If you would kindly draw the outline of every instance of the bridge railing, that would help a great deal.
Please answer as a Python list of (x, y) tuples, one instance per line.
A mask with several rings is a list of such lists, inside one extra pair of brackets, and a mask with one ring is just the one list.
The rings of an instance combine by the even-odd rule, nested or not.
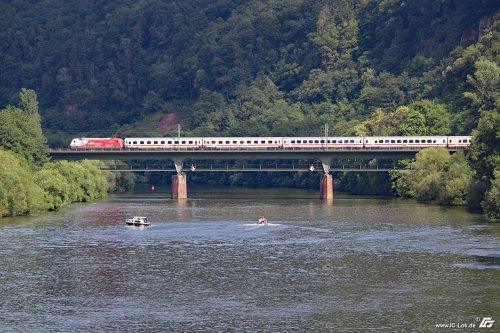
[[(284, 151), (354, 151), (410, 151), (421, 150), (430, 147), (411, 146), (393, 147), (389, 146), (385, 147), (376, 146), (378, 147), (369, 146), (367, 147), (268, 147), (264, 148), (246, 147), (214, 148), (216, 147), (203, 147), (199, 148), (189, 147), (161, 148), (146, 148), (142, 149), (126, 148), (122, 149), (110, 148), (78, 148), (74, 149), (66, 148), (53, 148), (48, 151), (53, 152), (105, 152), (173, 152), (194, 151), (217, 152), (223, 151), (246, 152)], [(443, 147), (449, 150), (464, 150), (464, 147)]]

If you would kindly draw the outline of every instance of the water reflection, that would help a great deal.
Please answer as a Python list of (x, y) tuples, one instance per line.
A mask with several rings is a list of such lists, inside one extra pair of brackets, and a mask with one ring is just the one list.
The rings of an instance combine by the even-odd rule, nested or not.
[[(500, 311), (495, 295), (499, 295), (500, 228), (460, 209), (443, 209), (437, 206), (417, 205), (407, 201), (380, 199), (354, 199), (337, 195), (333, 203), (316, 199), (316, 190), (283, 199), (265, 190), (253, 190), (251, 199), (247, 190), (221, 190), (211, 198), (207, 190), (189, 192), (193, 197), (187, 200), (171, 200), (159, 189), (153, 193), (141, 193), (115, 196), (92, 205), (76, 205), (58, 213), (29, 218), (0, 220), (0, 263), (0, 331), (82, 331), (204, 331), (433, 331), (436, 323), (473, 320), (477, 316), (493, 316)], [(124, 226), (124, 219), (133, 215), (146, 215), (153, 224), (148, 228), (132, 228)], [(270, 226), (256, 225), (259, 215), (267, 216)]]

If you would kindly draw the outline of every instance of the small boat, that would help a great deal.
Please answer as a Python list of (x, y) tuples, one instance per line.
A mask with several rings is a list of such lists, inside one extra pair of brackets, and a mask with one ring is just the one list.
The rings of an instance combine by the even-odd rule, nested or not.
[(125, 220), (126, 224), (130, 226), (150, 226), (150, 222), (147, 219), (147, 217), (135, 216), (133, 218)]
[(267, 225), (268, 223), (267, 219), (266, 219), (263, 217), (262, 217), (258, 220), (258, 224), (261, 225)]

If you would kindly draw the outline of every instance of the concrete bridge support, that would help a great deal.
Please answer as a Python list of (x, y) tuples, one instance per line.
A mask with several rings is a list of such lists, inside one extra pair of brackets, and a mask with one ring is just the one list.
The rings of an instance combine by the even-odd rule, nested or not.
[(174, 199), (187, 199), (187, 183), (186, 176), (187, 175), (183, 174), (172, 175), (171, 194), (171, 198)]
[(177, 175), (173, 175), (171, 185), (171, 199), (187, 199), (187, 180), (186, 175), (181, 172), (183, 165), (183, 159), (173, 159), (177, 173)]
[(326, 200), (333, 200), (333, 195), (334, 191), (333, 184), (333, 176), (329, 174), (323, 174), (320, 181), (320, 198)]
[(324, 173), (321, 178), (320, 181), (320, 198), (322, 199), (329, 200), (333, 200), (333, 195), (334, 191), (333, 186), (333, 179), (332, 175), (328, 174), (330, 173), (331, 165), (331, 159), (327, 158), (322, 158), (321, 160), (323, 168)]

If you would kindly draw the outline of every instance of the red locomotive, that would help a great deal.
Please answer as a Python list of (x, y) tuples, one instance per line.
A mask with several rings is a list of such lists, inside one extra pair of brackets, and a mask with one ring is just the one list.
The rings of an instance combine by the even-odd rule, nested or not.
[(76, 138), (71, 141), (70, 148), (75, 149), (87, 148), (110, 149), (114, 149), (118, 148), (120, 149), (124, 148), (123, 139), (119, 138)]

